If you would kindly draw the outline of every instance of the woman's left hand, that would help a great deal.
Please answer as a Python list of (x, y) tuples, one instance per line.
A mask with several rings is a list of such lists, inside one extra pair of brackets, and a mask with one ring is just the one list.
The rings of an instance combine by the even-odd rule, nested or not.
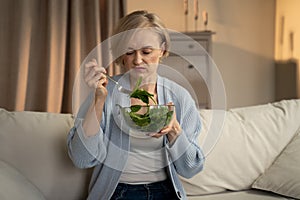
[[(169, 124), (162, 129), (157, 133), (151, 134), (152, 137), (158, 138), (164, 135), (167, 135), (168, 139), (170, 143), (170, 144), (174, 144), (173, 143), (176, 139), (181, 133), (182, 130), (179, 123), (176, 118), (176, 112), (174, 108), (173, 116), (172, 119)], [(166, 105), (173, 105), (173, 103), (169, 103)]]

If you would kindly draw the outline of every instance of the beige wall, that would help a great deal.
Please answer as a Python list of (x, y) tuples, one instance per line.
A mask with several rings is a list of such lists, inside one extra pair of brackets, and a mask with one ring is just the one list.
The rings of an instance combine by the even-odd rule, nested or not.
[[(275, 52), (275, 56), (276, 60), (284, 60), (292, 58), (300, 59), (300, 44), (299, 46), (300, 40), (300, 15), (299, 11), (300, 7), (300, 0), (276, 0), (276, 17)], [(294, 47), (293, 54), (292, 56), (290, 45), (290, 34), (292, 31), (294, 34)], [(282, 27), (282, 17), (284, 17), (284, 24)]]
[[(209, 19), (208, 28), (216, 33), (213, 38), (213, 58), (221, 73), (225, 86), (227, 97), (227, 107), (229, 108), (253, 105), (271, 102), (274, 100), (274, 47), (275, 13), (276, 0), (199, 0), (199, 11), (207, 10)], [(159, 15), (164, 21), (168, 28), (180, 31), (185, 31), (185, 19), (183, 13), (183, 0), (127, 0), (127, 6), (128, 12), (139, 9), (146, 9)], [(193, 0), (189, 0), (189, 10), (188, 31), (194, 31), (193, 14)], [(205, 28), (200, 23), (202, 20), (201, 15), (198, 26), (202, 30)]]

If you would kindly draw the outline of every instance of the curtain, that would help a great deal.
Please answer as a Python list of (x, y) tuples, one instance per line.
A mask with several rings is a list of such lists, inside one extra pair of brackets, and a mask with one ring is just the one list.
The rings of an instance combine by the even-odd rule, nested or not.
[[(124, 0), (28, 0), (0, 0), (0, 95), (0, 107), (10, 110), (19, 111), (37, 111), (63, 113), (72, 113), (72, 91), (74, 80), (82, 62), (91, 50), (108, 37), (117, 20), (125, 14), (125, 4)], [(119, 73), (119, 69), (114, 69), (113, 67), (108, 70), (111, 75)]]

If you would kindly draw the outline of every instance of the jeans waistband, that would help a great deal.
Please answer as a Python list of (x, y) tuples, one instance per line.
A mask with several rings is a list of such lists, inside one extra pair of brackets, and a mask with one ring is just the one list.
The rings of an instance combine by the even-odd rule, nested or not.
[(171, 185), (171, 181), (168, 179), (167, 179), (163, 181), (156, 182), (145, 184), (135, 184), (119, 183), (118, 185), (125, 187), (129, 189), (132, 188), (136, 188), (134, 189), (141, 187), (141, 188), (145, 188), (146, 187), (150, 189), (161, 188), (163, 186), (169, 186)]

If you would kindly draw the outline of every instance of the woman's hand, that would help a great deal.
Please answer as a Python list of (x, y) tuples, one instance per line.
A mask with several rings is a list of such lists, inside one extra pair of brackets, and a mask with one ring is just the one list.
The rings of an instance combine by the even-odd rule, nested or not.
[(85, 64), (84, 75), (84, 79), (87, 84), (90, 88), (96, 89), (95, 95), (97, 96), (95, 97), (104, 97), (104, 99), (107, 95), (107, 91), (106, 86), (108, 82), (105, 75), (106, 71), (105, 68), (99, 66), (96, 60), (97, 59), (92, 59), (91, 61)]
[[(174, 110), (172, 120), (170, 122), (167, 126), (160, 130), (160, 132), (152, 134), (150, 135), (153, 137), (158, 138), (164, 135), (167, 135), (168, 139), (171, 145), (172, 144), (173, 144), (178, 136), (180, 135), (182, 130), (180, 125), (176, 118), (176, 113), (174, 108)], [(173, 105), (173, 103), (169, 103), (166, 105)]]
[(83, 128), (84, 132), (87, 137), (96, 135), (99, 131), (99, 125), (102, 119), (102, 114), (106, 97), (108, 93), (106, 87), (106, 86), (108, 82), (105, 75), (103, 74), (107, 72), (106, 71), (105, 68), (99, 66), (96, 60), (97, 59), (92, 59), (91, 61), (85, 64), (84, 73), (84, 80), (89, 87), (93, 89), (96, 89), (95, 94), (94, 104), (91, 104), (83, 122)]

